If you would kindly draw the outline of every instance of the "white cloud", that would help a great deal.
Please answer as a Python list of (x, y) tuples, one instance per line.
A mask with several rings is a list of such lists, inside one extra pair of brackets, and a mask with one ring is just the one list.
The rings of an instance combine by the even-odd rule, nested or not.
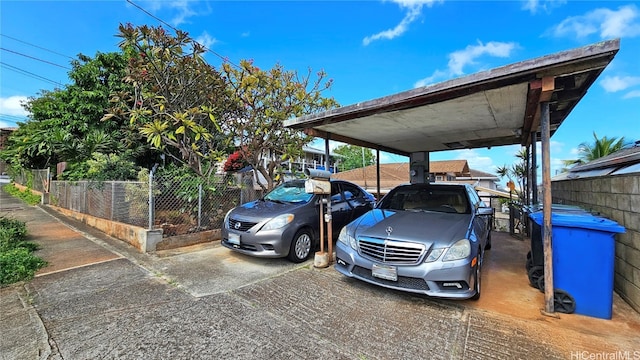
[(217, 44), (218, 40), (211, 36), (205, 31), (200, 35), (200, 36), (195, 39), (199, 44), (203, 45), (206, 49), (211, 49), (212, 45)]
[(439, 70), (435, 70), (433, 74), (430, 76), (426, 78), (418, 80), (414, 85), (414, 89), (415, 88), (426, 86), (437, 83), (438, 82), (447, 78), (448, 77), (448, 73), (444, 71)]
[[(562, 151), (564, 146), (564, 143), (553, 140), (550, 140), (550, 144), (549, 145), (551, 154), (552, 153), (556, 153)], [(541, 156), (542, 150), (542, 144), (539, 140), (537, 143), (536, 141), (536, 152), (537, 156)], [(519, 146), (516, 152), (519, 151), (520, 147)]]
[(635, 90), (628, 93), (623, 96), (623, 99), (638, 98), (640, 98), (640, 90)]
[(523, 3), (522, 9), (528, 11), (533, 14), (536, 14), (540, 10), (547, 12), (550, 12), (551, 9), (557, 7), (566, 3), (566, 1), (564, 0), (524, 0)]
[(517, 44), (512, 42), (508, 43), (491, 41), (483, 45), (479, 40), (477, 45), (469, 45), (463, 50), (459, 50), (449, 54), (449, 60), (448, 67), (450, 72), (455, 75), (460, 75), (464, 74), (463, 68), (467, 65), (474, 64), (476, 59), (484, 55), (489, 55), (489, 56), (505, 58), (510, 56), (511, 52), (517, 47)]
[(393, 2), (398, 4), (401, 8), (408, 10), (405, 16), (398, 25), (391, 29), (385, 30), (373, 35), (368, 36), (363, 39), (363, 45), (367, 46), (372, 42), (377, 40), (384, 39), (390, 40), (399, 36), (406, 32), (410, 24), (416, 20), (421, 14), (423, 6), (431, 6), (440, 0), (390, 0)]
[(454, 160), (466, 160), (470, 168), (477, 170), (488, 172), (492, 171), (495, 167), (491, 158), (487, 156), (483, 156), (478, 153), (475, 149), (465, 149), (461, 150), (455, 150), (450, 152), (455, 156)]
[(462, 50), (455, 51), (448, 55), (449, 61), (447, 71), (437, 70), (430, 76), (419, 80), (414, 83), (414, 88), (430, 85), (448, 78), (463, 75), (465, 66), (476, 64), (477, 59), (483, 56), (487, 56), (505, 58), (511, 56), (512, 51), (519, 47), (518, 43), (510, 42), (502, 42), (492, 41), (485, 44), (479, 41), (476, 45), (470, 45)]
[(0, 114), (14, 116), (27, 116), (28, 112), (21, 106), (21, 103), (25, 102), (29, 99), (25, 96), (12, 96), (5, 98), (0, 98)]
[(186, 22), (188, 18), (198, 15), (190, 6), (191, 1), (187, 0), (179, 0), (177, 1), (172, 1), (168, 3), (168, 6), (173, 9), (177, 10), (178, 13), (174, 17), (171, 21), (172, 25), (176, 27)]
[(143, 6), (148, 7), (152, 13), (156, 13), (161, 10), (166, 9), (176, 10), (176, 13), (169, 22), (172, 26), (176, 27), (187, 22), (190, 17), (202, 15), (211, 12), (208, 8), (202, 13), (195, 9), (195, 6), (203, 3), (193, 0), (173, 0), (169, 1), (165, 0), (151, 0), (147, 2), (145, 0)]
[(568, 17), (559, 24), (546, 32), (557, 37), (572, 37), (583, 38), (594, 34), (598, 34), (600, 38), (634, 37), (640, 35), (640, 23), (638, 20), (640, 13), (635, 5), (626, 5), (618, 8), (618, 10), (613, 10), (605, 8), (599, 8), (579, 16)]
[(619, 76), (607, 76), (600, 81), (600, 85), (608, 92), (617, 92), (628, 88), (640, 84), (640, 77), (626, 76), (621, 77)]

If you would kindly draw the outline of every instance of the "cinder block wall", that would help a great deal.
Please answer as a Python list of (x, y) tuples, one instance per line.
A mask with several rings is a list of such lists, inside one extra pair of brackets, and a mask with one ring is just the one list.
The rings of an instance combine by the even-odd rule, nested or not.
[(556, 181), (552, 182), (552, 193), (553, 203), (576, 205), (588, 210), (596, 212), (607, 218), (615, 221), (626, 228), (626, 233), (616, 235), (614, 288), (616, 292), (636, 310), (640, 313), (640, 173), (629, 175), (621, 175), (592, 178)]

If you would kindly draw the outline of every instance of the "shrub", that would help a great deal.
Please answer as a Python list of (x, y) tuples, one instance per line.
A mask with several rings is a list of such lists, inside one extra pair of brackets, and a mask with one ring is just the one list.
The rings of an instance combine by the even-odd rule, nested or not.
[(0, 217), (0, 230), (6, 233), (4, 234), (0, 232), (0, 239), (4, 236), (11, 237), (18, 241), (21, 241), (25, 239), (27, 233), (26, 224), (23, 222), (15, 219), (11, 219), (6, 217)]
[(17, 248), (0, 252), (0, 285), (3, 286), (20, 281), (29, 280), (33, 278), (36, 271), (40, 268), (46, 265), (45, 261), (33, 255), (30, 249), (22, 247)]
[(41, 197), (31, 192), (30, 188), (28, 188), (24, 191), (21, 191), (13, 183), (5, 185), (4, 190), (12, 196), (17, 197), (21, 199), (30, 205), (35, 205), (41, 203)]
[(27, 233), (26, 224), (21, 221), (4, 217), (0, 217), (0, 286), (6, 285), (20, 281), (32, 279), (36, 271), (48, 264), (43, 260), (31, 254), (37, 249), (39, 245), (25, 241)]

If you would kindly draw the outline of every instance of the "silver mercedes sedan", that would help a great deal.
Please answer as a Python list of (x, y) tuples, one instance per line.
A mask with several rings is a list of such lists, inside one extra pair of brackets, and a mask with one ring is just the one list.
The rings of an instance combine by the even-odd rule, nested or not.
[(436, 297), (460, 299), (479, 299), (481, 291), (481, 271), (485, 249), (491, 248), (491, 229), (493, 210), (482, 202), (474, 188), (465, 184), (412, 184), (395, 187), (381, 200), (375, 208), (350, 223), (341, 230), (336, 247), (336, 260), (335, 269), (344, 275), (384, 287)]

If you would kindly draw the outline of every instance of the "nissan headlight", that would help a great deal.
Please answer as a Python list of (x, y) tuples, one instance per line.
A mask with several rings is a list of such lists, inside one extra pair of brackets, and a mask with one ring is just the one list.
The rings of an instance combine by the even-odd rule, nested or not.
[(458, 241), (452, 246), (448, 249), (444, 257), (443, 256), (443, 261), (450, 261), (463, 259), (468, 257), (471, 253), (471, 245), (469, 239), (463, 239)]
[(226, 214), (223, 221), (223, 226), (228, 229), (229, 227), (229, 216), (233, 209), (232, 207)]
[(356, 250), (356, 239), (348, 233), (347, 228), (348, 227), (343, 227), (340, 232), (337, 240), (349, 246), (353, 249)]
[(282, 214), (270, 220), (266, 223), (262, 229), (263, 230), (273, 230), (281, 228), (292, 222), (294, 218), (294, 214)]

